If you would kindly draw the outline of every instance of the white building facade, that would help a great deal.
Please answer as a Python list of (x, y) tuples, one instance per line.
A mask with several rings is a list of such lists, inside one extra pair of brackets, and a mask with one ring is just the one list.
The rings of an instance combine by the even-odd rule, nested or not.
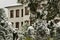
[(26, 23), (27, 22), (30, 26), (30, 12), (27, 5), (29, 4), (24, 4), (16, 3), (18, 4), (13, 4), (9, 6), (5, 7), (8, 9), (8, 21), (11, 22), (14, 28), (18, 28), (20, 31), (22, 28)]

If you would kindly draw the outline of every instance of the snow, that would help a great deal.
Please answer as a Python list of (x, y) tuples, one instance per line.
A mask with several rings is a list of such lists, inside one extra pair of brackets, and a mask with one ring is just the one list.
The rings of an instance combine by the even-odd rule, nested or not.
[(29, 25), (28, 30), (31, 29), (29, 30), (34, 30), (34, 29), (31, 25), (30, 27)]
[(8, 7), (15, 6), (19, 6), (23, 4), (20, 3), (16, 3), (8, 5), (7, 4), (6, 8)]
[(48, 2), (49, 1), (45, 1), (41, 2), (41, 4), (47, 4)]
[(57, 23), (60, 28), (60, 22)]
[(1, 23), (4, 23), (4, 20), (2, 20)]

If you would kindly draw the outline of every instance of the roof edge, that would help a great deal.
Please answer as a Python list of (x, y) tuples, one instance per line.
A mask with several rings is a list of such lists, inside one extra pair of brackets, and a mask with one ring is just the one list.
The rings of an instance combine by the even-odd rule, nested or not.
[(15, 7), (22, 6), (22, 4), (15, 4), (7, 6), (5, 8)]

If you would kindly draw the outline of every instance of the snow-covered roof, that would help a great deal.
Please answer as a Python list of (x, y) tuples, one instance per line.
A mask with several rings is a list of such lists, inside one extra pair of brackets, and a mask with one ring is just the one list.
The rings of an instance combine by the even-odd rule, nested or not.
[(15, 7), (23, 5), (20, 3), (15, 3), (13, 4), (7, 5), (5, 8)]

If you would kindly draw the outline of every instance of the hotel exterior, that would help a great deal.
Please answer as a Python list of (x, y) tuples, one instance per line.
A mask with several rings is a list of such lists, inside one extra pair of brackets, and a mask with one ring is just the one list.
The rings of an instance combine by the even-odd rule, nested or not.
[(19, 28), (17, 29), (21, 30), (23, 26), (24, 26), (27, 22), (29, 26), (30, 24), (30, 12), (28, 7), (28, 3), (23, 4), (21, 3), (18, 3), (10, 5), (6, 7), (4, 7), (8, 9), (8, 21), (11, 22), (14, 28)]

